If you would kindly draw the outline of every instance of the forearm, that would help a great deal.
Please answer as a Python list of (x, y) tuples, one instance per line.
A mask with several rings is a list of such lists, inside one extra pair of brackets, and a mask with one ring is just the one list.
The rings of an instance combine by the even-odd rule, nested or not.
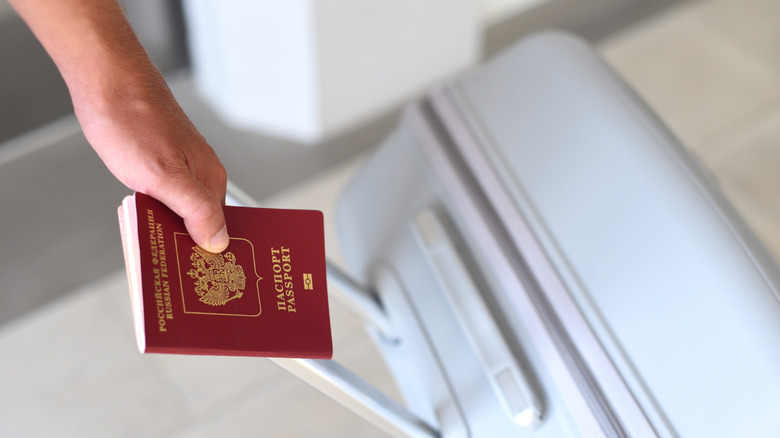
[(137, 39), (118, 4), (112, 0), (8, 0), (28, 25), (56, 64), (71, 92), (74, 100), (80, 100), (89, 97), (88, 93), (109, 93), (122, 76), (133, 78), (138, 75), (154, 77), (157, 73), (147, 59), (143, 48)]
[(212, 251), (222, 251), (228, 242), (220, 201), (225, 197), (226, 174), (217, 156), (180, 108), (159, 72), (150, 61), (119, 6), (114, 0), (8, 0), (27, 23), (54, 61), (68, 86), (76, 114), (87, 139), (114, 175), (127, 186), (155, 197), (183, 217), (193, 239), (203, 247)]
[(9, 0), (12, 5), (27, 23), (56, 64), (68, 87), (77, 115), (81, 117), (83, 111), (108, 111), (121, 100), (126, 105), (136, 101), (173, 99), (162, 78), (150, 61), (118, 4), (113, 0)]

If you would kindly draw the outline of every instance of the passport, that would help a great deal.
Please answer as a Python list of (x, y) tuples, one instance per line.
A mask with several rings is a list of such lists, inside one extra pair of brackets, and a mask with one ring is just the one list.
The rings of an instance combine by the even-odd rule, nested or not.
[(197, 246), (187, 233), (182, 219), (159, 201), (141, 192), (125, 198), (118, 210), (138, 348), (143, 353), (161, 353), (330, 359), (333, 355), (326, 277), (323, 214), (318, 211), (223, 206), (230, 239), (227, 249), (220, 254), (210, 253)]

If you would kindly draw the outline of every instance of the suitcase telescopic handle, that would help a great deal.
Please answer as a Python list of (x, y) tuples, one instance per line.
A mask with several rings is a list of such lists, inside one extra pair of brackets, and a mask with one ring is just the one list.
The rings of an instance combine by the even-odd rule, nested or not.
[[(393, 436), (428, 438), (441, 437), (439, 431), (406, 407), (400, 404), (334, 360), (294, 359), (269, 358), (273, 363), (310, 385), (378, 427)], [(342, 296), (342, 301), (349, 306), (353, 313), (378, 332), (387, 340), (392, 341), (396, 336), (388, 319), (371, 292), (357, 283), (335, 265), (327, 261), (327, 278), (336, 284)], [(227, 205), (259, 207), (259, 203), (233, 183), (228, 181)]]

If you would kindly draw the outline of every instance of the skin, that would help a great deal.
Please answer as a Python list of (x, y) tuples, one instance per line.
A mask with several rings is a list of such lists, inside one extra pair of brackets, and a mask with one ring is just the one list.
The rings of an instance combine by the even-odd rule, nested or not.
[(228, 246), (228, 236), (221, 206), (225, 200), (227, 178), (225, 170), (215, 153), (184, 113), (159, 72), (151, 62), (126, 19), (119, 5), (114, 0), (8, 0), (31, 29), (56, 64), (69, 89), (75, 112), (86, 138), (111, 172), (130, 189), (147, 194), (161, 201), (183, 218), (187, 230), (198, 245), (211, 252), (220, 252)]

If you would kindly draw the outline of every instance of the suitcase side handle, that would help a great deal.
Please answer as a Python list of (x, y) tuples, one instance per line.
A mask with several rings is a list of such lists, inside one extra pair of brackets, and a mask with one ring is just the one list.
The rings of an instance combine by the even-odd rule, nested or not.
[[(393, 436), (405, 436), (419, 438), (434, 438), (442, 436), (440, 431), (406, 407), (400, 404), (334, 360), (267, 358), (272, 362), (373, 424)], [(370, 290), (360, 285), (335, 265), (328, 260), (326, 262), (328, 279), (336, 284), (343, 295), (342, 299), (361, 320), (381, 334), (386, 341), (392, 342), (398, 339), (387, 316)], [(233, 183), (228, 181), (227, 205), (260, 207), (259, 203)]]
[(502, 403), (507, 413), (514, 422), (523, 428), (531, 428), (541, 423), (542, 415), (540, 399), (535, 393), (518, 363), (483, 299), (478, 288), (457, 248), (456, 241), (436, 212), (430, 208), (424, 208), (412, 219), (411, 228), (449, 303), (458, 321), (465, 332), (471, 347), (478, 357), (496, 396)]

